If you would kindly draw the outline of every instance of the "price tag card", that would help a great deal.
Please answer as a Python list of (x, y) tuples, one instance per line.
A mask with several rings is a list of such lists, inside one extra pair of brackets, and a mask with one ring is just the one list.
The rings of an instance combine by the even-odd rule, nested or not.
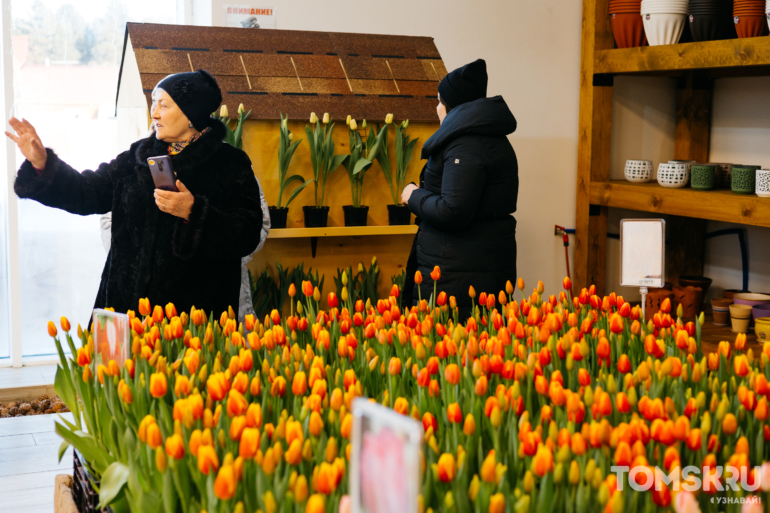
[(423, 425), (411, 418), (363, 398), (356, 398), (352, 405), (353, 424), (351, 435), (350, 481), (351, 513), (390, 513), (394, 512), (413, 513), (418, 512), (418, 496), (420, 492), (420, 455), (423, 433)]
[(122, 368), (126, 359), (130, 358), (131, 338), (129, 315), (96, 308), (93, 312), (92, 325), (92, 331), (94, 343), (94, 350), (97, 357), (101, 356), (101, 363), (106, 366), (110, 360), (115, 360), (119, 367)]
[(665, 283), (665, 219), (625, 219), (620, 221), (621, 264), (620, 275), (620, 285), (638, 287), (663, 287)]

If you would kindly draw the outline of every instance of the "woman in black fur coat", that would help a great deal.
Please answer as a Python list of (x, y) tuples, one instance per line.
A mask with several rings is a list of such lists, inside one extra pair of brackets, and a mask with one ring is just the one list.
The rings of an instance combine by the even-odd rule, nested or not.
[[(171, 75), (162, 80), (153, 91), (151, 112), (155, 134), (137, 142), (110, 162), (99, 165), (95, 171), (78, 172), (57, 157), (53, 150), (45, 148), (30, 122), (13, 118), (9, 122), (17, 134), (6, 133), (19, 147), (26, 159), (19, 170), (14, 187), (17, 197), (34, 199), (42, 204), (80, 215), (102, 214), (112, 211), (111, 247), (103, 270), (95, 308), (113, 307), (120, 312), (138, 308), (138, 299), (148, 297), (152, 305), (174, 303), (178, 312), (187, 311), (193, 306), (217, 317), (231, 306), (237, 311), (240, 290), (241, 257), (250, 254), (259, 244), (262, 219), (259, 188), (246, 153), (224, 142), (225, 126), (209, 116), (220, 106), (222, 94), (215, 80), (207, 71)], [(170, 155), (179, 193), (156, 189), (147, 162), (148, 157)]]

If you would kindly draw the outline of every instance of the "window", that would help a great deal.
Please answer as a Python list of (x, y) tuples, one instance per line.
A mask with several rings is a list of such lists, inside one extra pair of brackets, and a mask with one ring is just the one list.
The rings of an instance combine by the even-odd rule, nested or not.
[[(18, 118), (24, 117), (34, 125), (44, 145), (53, 149), (62, 160), (79, 171), (94, 169), (102, 162), (108, 162), (145, 134), (137, 130), (125, 130), (114, 115), (118, 75), (126, 22), (176, 23), (177, 0), (10, 0), (12, 19), (14, 107), (12, 114)], [(99, 216), (79, 216), (47, 207), (30, 200), (18, 200), (22, 356), (55, 355), (56, 349), (46, 330), (46, 322), (66, 315), (73, 326), (88, 324), (107, 254), (102, 242)], [(0, 297), (0, 326), (8, 326), (3, 317), (5, 297)], [(9, 353), (0, 341), (0, 358)], [(4, 273), (0, 270), (0, 290), (7, 290), (3, 285)], [(0, 249), (5, 243), (5, 234), (0, 232)], [(1, 269), (6, 269), (3, 252), (0, 261)], [(17, 149), (17, 164), (24, 159)], [(8, 211), (6, 206), (0, 205), (0, 213)], [(0, 340), (9, 338), (0, 333)]]

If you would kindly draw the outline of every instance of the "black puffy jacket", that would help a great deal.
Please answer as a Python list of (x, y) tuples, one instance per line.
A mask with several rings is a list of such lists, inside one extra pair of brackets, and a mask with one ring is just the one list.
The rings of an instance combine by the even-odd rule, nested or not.
[(238, 310), (241, 276), (241, 257), (250, 254), (260, 242), (262, 218), (259, 189), (247, 154), (224, 142), (225, 126), (212, 118), (209, 123), (212, 129), (171, 158), (175, 174), (196, 198), (188, 222), (161, 211), (155, 203), (153, 193), (155, 187), (147, 162), (149, 156), (167, 155), (168, 144), (152, 135), (135, 143), (109, 163), (103, 163), (94, 171), (78, 172), (64, 162), (49, 148), (44, 172), (39, 177), (28, 160), (22, 164), (15, 182), (15, 192), (21, 198), (29, 198), (46, 205), (80, 215), (112, 213), (111, 247), (106, 261), (94, 308), (112, 307), (121, 312), (138, 309), (139, 298), (148, 297), (152, 305), (174, 303), (178, 312), (187, 311), (193, 306), (217, 317), (230, 306)]
[[(507, 137), (516, 130), (516, 121), (502, 97), (496, 96), (463, 104), (450, 111), (439, 129), (423, 146), (422, 159), (429, 159), (422, 172), (420, 187), (412, 193), (408, 205), (419, 221), (420, 227), (415, 239), (412, 261), (423, 275), (422, 296), (426, 300), (434, 290), (430, 273), (437, 264), (442, 274), (437, 289), (455, 297), (463, 315), (468, 314), (471, 302), (468, 292), (471, 285), (477, 291), (497, 294), (504, 289), (507, 280), (516, 282), (516, 221), (512, 215), (516, 210), (518, 190), (518, 167), (516, 155)], [(413, 269), (409, 269), (407, 278), (411, 281)], [(413, 298), (417, 298), (417, 285), (413, 289)]]

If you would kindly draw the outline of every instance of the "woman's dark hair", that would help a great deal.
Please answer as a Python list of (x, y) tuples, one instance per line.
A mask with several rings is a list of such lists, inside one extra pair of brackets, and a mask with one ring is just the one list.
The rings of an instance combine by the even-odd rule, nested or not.
[(439, 101), (445, 108), (447, 114), (451, 111), (451, 107), (448, 106), (441, 97), (439, 93), (438, 97)]

